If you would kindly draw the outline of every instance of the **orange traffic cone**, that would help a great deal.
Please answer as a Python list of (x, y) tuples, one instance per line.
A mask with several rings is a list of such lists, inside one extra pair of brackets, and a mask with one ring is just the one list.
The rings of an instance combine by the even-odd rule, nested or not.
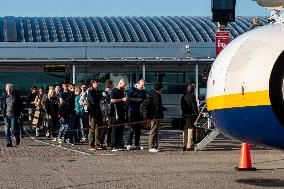
[(238, 171), (256, 171), (256, 168), (253, 168), (252, 166), (250, 154), (250, 144), (246, 143), (242, 143), (242, 145), (240, 157), (239, 167), (234, 168)]

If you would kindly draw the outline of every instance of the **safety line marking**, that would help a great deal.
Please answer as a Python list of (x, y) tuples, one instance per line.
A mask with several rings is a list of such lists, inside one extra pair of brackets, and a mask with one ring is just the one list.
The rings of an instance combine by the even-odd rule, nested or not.
[(69, 151), (70, 151), (82, 154), (83, 155), (96, 155), (95, 153), (91, 153), (82, 151), (69, 148), (61, 146), (62, 145), (58, 145), (51, 143), (36, 139), (34, 138), (36, 137), (31, 136), (31, 135), (26, 129), (24, 125), (23, 128), (25, 132), (31, 140), (33, 140), (39, 143), (45, 144), (48, 145), (62, 149)]

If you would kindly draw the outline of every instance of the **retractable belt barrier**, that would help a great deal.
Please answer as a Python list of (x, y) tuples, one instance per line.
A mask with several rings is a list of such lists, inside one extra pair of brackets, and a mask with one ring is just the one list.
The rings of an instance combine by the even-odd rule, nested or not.
[[(94, 128), (98, 128), (99, 129), (106, 128), (119, 127), (133, 125), (137, 126), (141, 126), (142, 123), (145, 126), (151, 123), (151, 121), (161, 121), (165, 119), (148, 119), (146, 120), (131, 122), (121, 123), (117, 124), (105, 125), (99, 125)], [(91, 128), (81, 128), (79, 129), (67, 129), (67, 132), (71, 132), (84, 130), (88, 130)], [(23, 116), (29, 116), (32, 114), (22, 114), (19, 119), (20, 119), (20, 126), (22, 126), (23, 120)], [(58, 133), (59, 133), (59, 131), (55, 132), (51, 132), (55, 134)], [(59, 124), (59, 129), (60, 127), (60, 123)], [(58, 120), (60, 121), (60, 119)]]
[[(132, 125), (133, 126), (141, 126), (141, 124), (145, 126), (150, 124), (153, 121), (162, 121), (166, 119), (146, 119), (146, 120), (131, 122), (121, 123), (117, 124), (103, 125), (99, 125), (94, 128), (98, 128), (99, 129), (106, 128), (119, 127)], [(67, 132), (78, 131), (84, 130), (88, 130), (91, 128), (81, 128), (79, 129), (68, 129)], [(19, 119), (20, 119), (20, 126), (22, 126), (23, 120), (23, 116), (29, 116), (33, 114), (22, 114)], [(180, 116), (182, 117), (177, 117), (180, 119), (181, 119), (189, 116)], [(59, 133), (58, 130), (57, 132), (53, 132), (54, 134)], [(60, 129), (60, 125), (59, 123), (59, 127)], [(200, 116), (199, 114), (198, 118)], [(3, 116), (2, 114), (1, 116)], [(201, 126), (200, 128), (202, 128)]]

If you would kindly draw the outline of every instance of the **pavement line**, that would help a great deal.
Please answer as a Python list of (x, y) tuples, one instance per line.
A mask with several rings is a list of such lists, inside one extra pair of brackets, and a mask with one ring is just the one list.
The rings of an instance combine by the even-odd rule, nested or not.
[(34, 138), (36, 137), (32, 137), (30, 133), (26, 130), (25, 126), (23, 126), (23, 129), (30, 139), (36, 141), (36, 142), (48, 145), (59, 148), (69, 151), (70, 151), (82, 154), (83, 155), (97, 155), (93, 153), (90, 153), (82, 151), (69, 148), (61, 146), (62, 145), (57, 145), (47, 142), (36, 139)]

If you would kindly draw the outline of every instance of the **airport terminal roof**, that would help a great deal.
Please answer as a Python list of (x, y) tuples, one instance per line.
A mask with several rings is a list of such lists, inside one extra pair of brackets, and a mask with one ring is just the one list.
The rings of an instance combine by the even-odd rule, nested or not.
[[(215, 42), (215, 32), (217, 28), (211, 17), (185, 17), (187, 16), (175, 17), (164, 16), (162, 17), (0, 17), (0, 42), (7, 42), (7, 35), (10, 35), (9, 39), (14, 35), (14, 42)], [(252, 17), (236, 17), (236, 22), (229, 24), (232, 38), (235, 38), (248, 30), (252, 22)], [(267, 17), (261, 17), (261, 24), (264, 25), (267, 21)]]

